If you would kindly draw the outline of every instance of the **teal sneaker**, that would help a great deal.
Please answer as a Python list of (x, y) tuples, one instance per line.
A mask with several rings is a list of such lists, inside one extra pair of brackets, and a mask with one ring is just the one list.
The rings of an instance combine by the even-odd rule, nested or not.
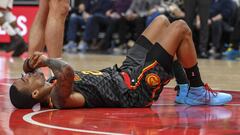
[(191, 87), (189, 91), (188, 92), (187, 96), (185, 98), (184, 103), (190, 105), (214, 105), (212, 106), (219, 105), (223, 105), (231, 101), (232, 100), (232, 96), (229, 94), (220, 92), (216, 92), (211, 89), (208, 85), (208, 84), (203, 85), (205, 86), (197, 87)]
[(187, 95), (189, 88), (189, 84), (178, 84), (177, 88), (178, 86), (177, 91), (178, 91), (177, 94), (175, 101), (176, 103), (180, 104), (184, 104), (184, 100)]

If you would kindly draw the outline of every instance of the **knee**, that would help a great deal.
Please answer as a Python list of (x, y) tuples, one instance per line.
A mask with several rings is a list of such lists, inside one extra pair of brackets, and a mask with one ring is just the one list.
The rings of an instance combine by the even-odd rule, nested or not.
[(70, 5), (69, 0), (50, 0), (49, 8), (55, 13), (53, 14), (59, 15), (64, 17), (67, 16), (70, 8)]
[(181, 34), (188, 35), (192, 35), (192, 31), (191, 30), (187, 24), (184, 20), (176, 20), (178, 21), (174, 21), (172, 24), (174, 28), (175, 26), (176, 31), (177, 31)]
[(69, 21), (76, 21), (78, 19), (78, 15), (74, 13), (72, 13), (71, 15), (70, 13)]
[(87, 19), (87, 23), (90, 24), (92, 24), (95, 20), (94, 14), (93, 16), (91, 16)]
[(154, 20), (154, 22), (156, 22), (160, 24), (161, 25), (162, 24), (166, 26), (168, 26), (170, 23), (168, 18), (164, 15), (161, 15), (157, 16)]

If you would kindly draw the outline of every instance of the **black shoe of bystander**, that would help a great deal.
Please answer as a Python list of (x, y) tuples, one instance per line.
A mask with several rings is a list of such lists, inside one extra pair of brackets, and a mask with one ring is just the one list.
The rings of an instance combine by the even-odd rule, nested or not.
[(12, 55), (12, 57), (17, 57), (21, 56), (24, 52), (28, 50), (28, 48), (27, 44), (23, 41), (22, 40), (21, 45), (20, 43), (14, 51)]
[(204, 58), (205, 59), (209, 58), (209, 54), (205, 52), (201, 52), (199, 55), (199, 58)]
[(13, 36), (11, 36), (10, 39), (11, 41), (9, 45), (7, 46), (6, 51), (6, 52), (10, 52), (11, 51), (16, 50), (16, 47), (17, 49), (19, 45), (20, 47), (20, 43), (21, 45), (23, 41), (24, 43), (24, 41), (21, 36), (17, 35)]

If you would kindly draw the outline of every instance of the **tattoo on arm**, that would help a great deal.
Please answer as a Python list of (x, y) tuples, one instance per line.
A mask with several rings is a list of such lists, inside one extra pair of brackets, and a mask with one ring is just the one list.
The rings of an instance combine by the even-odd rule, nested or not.
[(51, 94), (52, 96), (53, 102), (56, 107), (59, 106), (64, 106), (65, 100), (66, 99), (69, 97), (72, 92), (72, 88), (74, 80), (74, 72), (70, 65), (60, 60), (54, 59), (48, 59), (45, 64), (52, 70), (54, 74), (57, 79), (57, 82), (54, 89), (53, 90)]
[(53, 72), (56, 77), (58, 77), (60, 74), (61, 76), (61, 74), (63, 70), (66, 66), (70, 66), (68, 64), (60, 60), (49, 58), (45, 63)]

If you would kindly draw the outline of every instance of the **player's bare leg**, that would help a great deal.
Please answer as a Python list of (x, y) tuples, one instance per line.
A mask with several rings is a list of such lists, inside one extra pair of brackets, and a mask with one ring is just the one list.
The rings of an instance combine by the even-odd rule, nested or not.
[(49, 3), (49, 12), (47, 20), (45, 35), (45, 40), (48, 52), (49, 57), (52, 58), (60, 58), (62, 54), (63, 40), (64, 34), (64, 30), (65, 20), (69, 10), (69, 0), (50, 0)]
[(43, 51), (43, 50), (45, 46), (45, 40), (44, 38), (46, 23), (49, 10), (49, 5), (48, 7), (49, 0), (40, 0), (39, 3), (39, 8), (36, 15), (30, 30), (29, 41), (29, 47), (28, 52), (31, 57), (35, 51)]
[(155, 19), (149, 27), (144, 31), (143, 35), (149, 39), (152, 43), (158, 42), (169, 54), (173, 56), (176, 54), (178, 58), (181, 62), (185, 69), (186, 68), (191, 67), (197, 63), (196, 59), (197, 59), (196, 51), (195, 50), (194, 45), (191, 39), (192, 39), (191, 31), (188, 27), (184, 21), (179, 20), (172, 23), (166, 28), (159, 27), (158, 23), (160, 23), (158, 19)]
[[(185, 72), (181, 65), (177, 59), (176, 55), (174, 56), (173, 69), (174, 75), (176, 79), (177, 83), (177, 87), (176, 87), (178, 91), (176, 98), (176, 102), (179, 103), (184, 103), (182, 99), (182, 95), (186, 96), (189, 87), (188, 82), (188, 80), (185, 74)], [(166, 29), (170, 24), (170, 23), (167, 17), (162, 15), (160, 16), (158, 16), (154, 21), (156, 22), (151, 24), (152, 26), (150, 27), (159, 27), (162, 29), (160, 30)], [(157, 42), (158, 37), (159, 35), (155, 33), (159, 33), (159, 29), (146, 29), (144, 33), (146, 34), (147, 33), (149, 37), (147, 38), (151, 38), (152, 42), (153, 43)]]
[(160, 28), (158, 24), (162, 22), (159, 18), (156, 18), (152, 23), (142, 34), (146, 37), (153, 43), (155, 43), (156, 42), (160, 44), (156, 44), (154, 45), (159, 45), (163, 48), (164, 48), (166, 52), (172, 56), (176, 54), (179, 60), (185, 69), (187, 76), (188, 79), (190, 83), (190, 89), (187, 96), (183, 99), (186, 104), (193, 105), (222, 105), (232, 100), (232, 96), (229, 94), (217, 92), (213, 92), (208, 86), (203, 84), (197, 64), (197, 57), (194, 45), (192, 38), (192, 34), (190, 29), (184, 21), (180, 20), (174, 22), (170, 24), (167, 28), (165, 27), (161, 27)]

